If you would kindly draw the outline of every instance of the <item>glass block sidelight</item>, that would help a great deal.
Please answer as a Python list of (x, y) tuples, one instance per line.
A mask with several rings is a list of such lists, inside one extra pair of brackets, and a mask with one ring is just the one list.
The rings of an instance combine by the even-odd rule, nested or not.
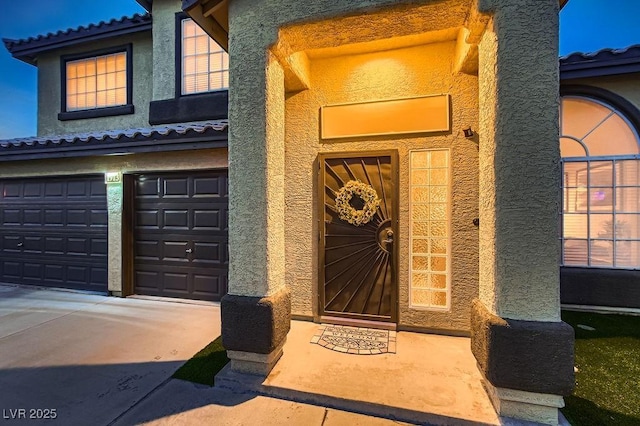
[(416, 307), (442, 310), (450, 308), (450, 149), (410, 151), (410, 307)]

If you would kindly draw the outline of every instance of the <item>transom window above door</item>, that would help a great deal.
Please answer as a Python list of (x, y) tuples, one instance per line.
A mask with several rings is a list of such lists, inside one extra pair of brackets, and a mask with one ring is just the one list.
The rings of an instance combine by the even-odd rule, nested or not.
[(626, 114), (603, 100), (582, 96), (562, 96), (560, 116), (560, 148), (562, 160), (562, 265), (567, 266), (596, 267), (632, 269), (640, 268), (640, 154), (638, 132)]
[(227, 88), (229, 84), (229, 63), (228, 54), (192, 20), (189, 18), (181, 20), (181, 61), (180, 65), (181, 85), (181, 94), (183, 95), (207, 92)]

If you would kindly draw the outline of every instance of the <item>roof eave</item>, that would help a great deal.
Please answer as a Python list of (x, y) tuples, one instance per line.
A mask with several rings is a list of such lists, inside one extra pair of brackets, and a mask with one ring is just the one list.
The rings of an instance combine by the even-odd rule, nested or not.
[(54, 50), (93, 41), (145, 31), (150, 31), (152, 27), (151, 15), (134, 15), (134, 17), (118, 22), (103, 23), (86, 27), (80, 27), (76, 29), (27, 40), (21, 40), (3, 39), (5, 47), (13, 57), (31, 65), (35, 65), (38, 55)]

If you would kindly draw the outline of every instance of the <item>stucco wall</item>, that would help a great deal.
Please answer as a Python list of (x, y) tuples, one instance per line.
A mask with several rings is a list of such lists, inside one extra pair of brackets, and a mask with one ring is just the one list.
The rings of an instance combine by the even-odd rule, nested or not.
[(550, 0), (541, 1), (534, 9), (528, 0), (493, 0), (495, 14), (479, 45), (480, 129), (480, 267), (480, 299), (491, 312), (503, 318), (555, 322), (560, 320), (559, 277), (560, 246), (558, 229), (559, 195), (558, 92), (557, 38), (558, 3)]
[(175, 13), (181, 11), (181, 0), (153, 0), (153, 15), (153, 87), (152, 100), (160, 100), (174, 98), (175, 94), (175, 41), (176, 37), (175, 22)]
[(561, 85), (569, 84), (574, 85), (584, 85), (602, 88), (610, 91), (624, 98), (633, 104), (635, 107), (640, 109), (640, 86), (638, 83), (638, 79), (640, 78), (640, 74), (626, 74), (626, 75), (586, 78), (578, 79), (562, 80)]
[[(317, 154), (321, 152), (362, 151), (397, 149), (399, 153), (399, 191), (400, 223), (398, 276), (399, 292), (399, 321), (401, 325), (416, 326), (447, 330), (469, 330), (470, 301), (478, 294), (478, 229), (472, 224), (478, 213), (477, 144), (461, 135), (463, 127), (477, 128), (477, 77), (452, 72), (456, 41), (451, 41), (365, 54), (311, 59), (310, 90), (289, 95), (286, 102), (285, 184), (286, 188), (286, 268), (287, 284), (292, 288), (292, 310), (294, 314), (310, 316), (317, 312), (314, 306), (317, 300), (318, 276), (317, 180), (318, 176)], [(409, 149), (450, 148), (452, 161), (451, 203), (452, 265), (452, 300), (450, 312), (409, 308), (409, 163)], [(325, 141), (319, 139), (319, 107), (325, 105), (437, 94), (451, 94), (452, 132), (444, 134), (355, 138), (344, 141)]]
[[(148, 126), (148, 114), (152, 88), (152, 51), (151, 32), (146, 32), (95, 42), (80, 45), (41, 55), (38, 60), (38, 136), (44, 136), (113, 129), (122, 129)], [(60, 55), (80, 54), (106, 48), (132, 43), (133, 67), (133, 88), (132, 101), (135, 109), (133, 114), (85, 119), (62, 121), (58, 121), (58, 114), (61, 110), (61, 74)]]
[(134, 154), (128, 155), (41, 160), (16, 161), (2, 164), (0, 168), (0, 178), (48, 176), (65, 176), (81, 174), (90, 174), (120, 171), (124, 173), (131, 173), (153, 171), (191, 170), (213, 168), (227, 168), (227, 150), (223, 148), (215, 149)]

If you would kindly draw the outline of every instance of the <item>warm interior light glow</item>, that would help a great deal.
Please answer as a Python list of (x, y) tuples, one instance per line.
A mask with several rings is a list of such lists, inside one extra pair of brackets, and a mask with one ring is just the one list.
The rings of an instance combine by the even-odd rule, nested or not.
[(443, 309), (449, 307), (449, 277), (450, 261), (449, 235), (449, 149), (429, 150), (411, 151), (410, 156), (410, 301), (411, 306)]
[(66, 62), (66, 111), (86, 110), (127, 104), (126, 51), (113, 54)]
[(229, 63), (228, 54), (191, 19), (183, 19), (182, 24), (182, 94), (198, 93), (227, 88), (229, 84)]

